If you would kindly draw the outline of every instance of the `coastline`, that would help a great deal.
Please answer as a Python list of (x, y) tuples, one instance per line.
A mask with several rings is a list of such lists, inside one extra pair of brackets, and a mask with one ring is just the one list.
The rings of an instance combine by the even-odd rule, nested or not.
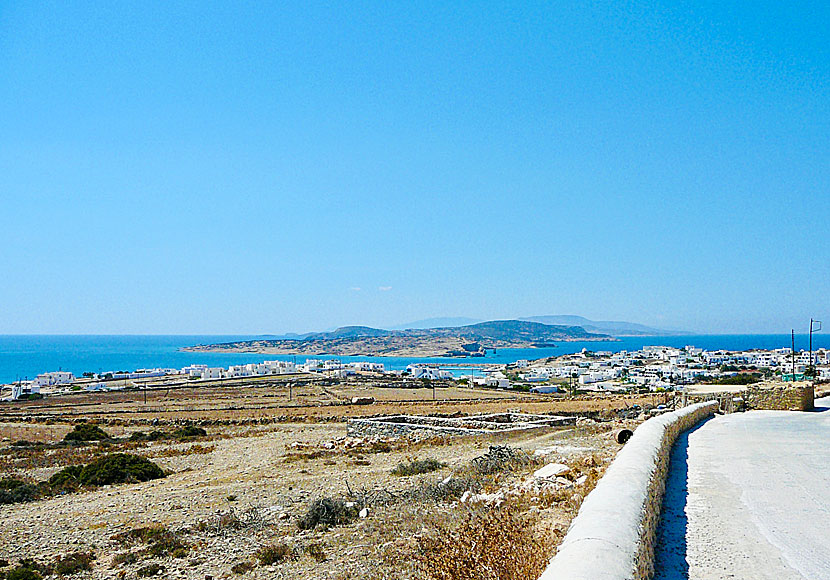
[[(406, 357), (417, 358), (480, 358), (484, 356), (472, 352), (467, 355), (449, 354), (453, 351), (460, 351), (462, 341), (435, 339), (426, 344), (402, 345), (388, 344), (371, 344), (372, 341), (312, 341), (304, 344), (304, 341), (296, 341), (296, 346), (283, 344), (290, 341), (279, 341), (279, 345), (267, 344), (274, 341), (247, 341), (243, 343), (236, 343), (197, 345), (178, 348), (179, 352), (196, 353), (253, 354), (261, 355), (330, 356)], [(558, 348), (556, 343), (539, 344), (522, 341), (491, 341), (481, 346), (486, 350), (511, 349), (543, 349)], [(603, 338), (558, 339), (557, 343), (586, 342), (594, 343), (609, 342), (620, 342), (619, 338), (613, 337)]]

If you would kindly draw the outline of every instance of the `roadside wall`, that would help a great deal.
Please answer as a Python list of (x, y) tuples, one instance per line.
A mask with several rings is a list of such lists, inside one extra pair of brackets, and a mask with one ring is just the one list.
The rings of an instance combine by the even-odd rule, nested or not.
[(710, 391), (701, 393), (687, 392), (682, 395), (682, 399), (685, 404), (708, 400), (717, 399), (721, 401), (721, 410), (725, 412), (732, 412), (731, 403), (732, 397), (739, 397), (744, 400), (747, 410), (776, 410), (809, 411), (814, 408), (814, 388), (812, 384), (807, 382), (791, 383), (762, 382), (755, 385), (749, 385), (738, 390), (725, 390), (721, 392)]
[(770, 388), (748, 387), (745, 394), (748, 409), (771, 410), (784, 410), (807, 411), (814, 409), (814, 387), (810, 384), (792, 384), (788, 385)]
[(654, 574), (654, 542), (665, 486), (671, 448), (678, 435), (714, 413), (719, 405), (715, 400), (689, 406), (648, 420), (638, 427), (633, 436), (619, 453), (596, 487), (585, 499), (557, 553), (539, 580), (646, 580)]

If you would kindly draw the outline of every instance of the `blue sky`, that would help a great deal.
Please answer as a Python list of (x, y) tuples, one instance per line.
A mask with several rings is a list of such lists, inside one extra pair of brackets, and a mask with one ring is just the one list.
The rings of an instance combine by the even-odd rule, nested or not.
[(567, 313), (709, 332), (784, 332), (806, 326), (810, 317), (830, 319), (830, 192), (830, 9), (826, 3), (711, 2), (461, 3), (228, 3), (0, 2), (0, 329), (1, 333), (272, 333), (327, 328), (345, 324), (389, 325), (431, 316), (467, 316), (484, 319)]

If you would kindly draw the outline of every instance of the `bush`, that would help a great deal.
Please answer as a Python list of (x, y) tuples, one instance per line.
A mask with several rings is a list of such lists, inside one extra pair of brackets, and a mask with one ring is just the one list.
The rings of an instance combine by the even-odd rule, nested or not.
[(357, 518), (359, 510), (356, 505), (350, 505), (342, 499), (328, 497), (316, 500), (312, 503), (306, 513), (298, 519), (297, 524), (300, 529), (307, 530), (313, 529), (319, 526), (332, 526), (348, 524), (356, 518)]
[(147, 437), (148, 442), (149, 441), (156, 441), (161, 440), (166, 438), (168, 436), (163, 432), (158, 430), (154, 430), (150, 432), (150, 433)]
[(192, 426), (187, 426), (176, 430), (173, 434), (174, 437), (178, 439), (186, 439), (206, 436), (207, 434), (206, 430), (200, 427)]
[(56, 558), (54, 565), (54, 569), (55, 573), (62, 576), (74, 574), (81, 571), (91, 570), (94, 557), (93, 553), (79, 552), (74, 552), (61, 557)]
[(17, 479), (9, 478), (4, 479), (0, 479), (0, 505), (18, 503), (30, 501), (37, 499), (40, 495), (36, 486)]
[(154, 563), (152, 563), (139, 569), (137, 572), (138, 577), (149, 577), (154, 576), (166, 570), (164, 566)]
[(283, 543), (262, 546), (255, 554), (255, 555), (262, 565), (267, 565), (278, 564), (292, 557), (292, 551), (290, 547)]
[(532, 522), (509, 507), (504, 508), (475, 510), (465, 515), (461, 521), (449, 520), (436, 520), (432, 533), (417, 538), (417, 550), (414, 556), (425, 577), (436, 580), (452, 580), (456, 579), (475, 580), (513, 580), (539, 578), (548, 563), (552, 548), (549, 537), (535, 533)]
[(112, 563), (113, 567), (120, 565), (128, 565), (137, 562), (138, 558), (137, 554), (130, 552), (124, 552), (113, 557)]
[[(142, 551), (144, 555), (157, 556), (169, 556), (178, 558), (186, 556), (190, 547), (182, 541), (177, 533), (172, 531), (161, 525), (156, 525), (135, 529), (118, 534), (113, 538), (123, 544), (131, 544), (139, 541), (149, 545)], [(131, 558), (125, 554), (124, 559)]]
[(422, 501), (438, 503), (445, 503), (458, 500), (466, 491), (470, 491), (474, 493), (480, 492), (482, 488), (482, 478), (478, 477), (454, 476), (448, 480), (426, 483), (407, 492), (405, 496), (410, 500), (415, 501)]
[(239, 574), (240, 575), (245, 574), (250, 571), (254, 568), (254, 564), (247, 562), (240, 562), (235, 564), (231, 567), (231, 571), (235, 574)]
[(98, 426), (90, 423), (82, 423), (74, 426), (73, 430), (64, 437), (64, 442), (76, 442), (99, 441), (110, 439), (110, 436)]
[(49, 485), (55, 488), (69, 488), (80, 485), (99, 486), (120, 483), (128, 483), (141, 482), (165, 477), (164, 473), (159, 466), (145, 458), (130, 454), (119, 453), (106, 456), (84, 466), (70, 466), (53, 475), (49, 480)]
[(326, 560), (327, 556), (324, 545), (319, 542), (313, 542), (308, 544), (303, 547), (303, 553), (309, 556), (318, 562), (322, 562)]
[(36, 571), (31, 568), (24, 566), (19, 566), (5, 573), (5, 580), (42, 580), (42, 576)]
[(526, 465), (531, 462), (531, 458), (523, 451), (519, 449), (506, 446), (496, 446), (490, 446), (487, 453), (472, 460), (473, 468), (480, 474), (485, 475), (497, 473), (505, 471), (511, 471)]
[(400, 463), (390, 472), (394, 475), (401, 476), (409, 476), (426, 473), (438, 470), (445, 466), (444, 464), (435, 459), (429, 458), (430, 459), (417, 460), (413, 460), (407, 463)]

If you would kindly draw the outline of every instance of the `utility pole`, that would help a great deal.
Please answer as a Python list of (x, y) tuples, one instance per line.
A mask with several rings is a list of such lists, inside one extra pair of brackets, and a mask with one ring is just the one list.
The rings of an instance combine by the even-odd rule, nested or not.
[[(810, 324), (809, 341), (810, 363), (811, 375), (814, 379), (815, 369), (815, 362), (813, 358), (812, 337), (814, 331), (817, 332), (822, 330), (822, 322), (814, 320), (811, 317)], [(818, 328), (814, 328), (814, 324), (818, 324)]]
[(792, 381), (795, 382), (795, 360), (794, 337), (794, 329), (791, 329), (791, 337), (792, 343), (791, 350), (792, 372)]

